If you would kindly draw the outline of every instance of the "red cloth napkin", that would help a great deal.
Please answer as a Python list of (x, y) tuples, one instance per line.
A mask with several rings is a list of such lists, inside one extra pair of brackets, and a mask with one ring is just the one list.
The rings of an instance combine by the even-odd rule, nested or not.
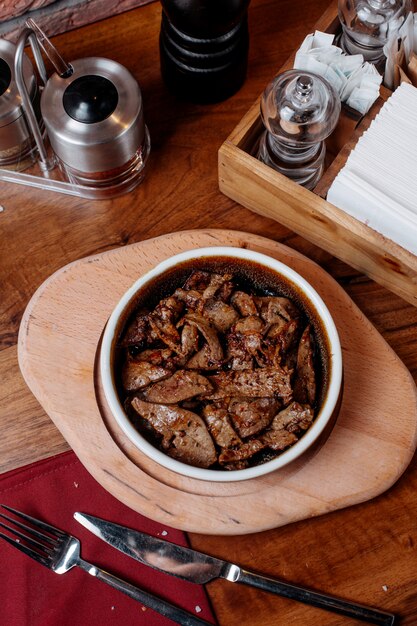
[[(144, 589), (168, 600), (210, 622), (215, 623), (208, 598), (203, 587), (153, 570), (124, 555), (93, 535), (73, 519), (73, 512), (78, 511), (92, 514), (168, 540), (181, 545), (187, 545), (186, 535), (182, 532), (150, 520), (126, 507), (99, 485), (84, 468), (73, 452), (68, 452), (5, 474), (0, 477), (0, 502), (43, 520), (76, 536), (81, 540), (81, 557)], [(170, 626), (173, 622), (90, 576), (78, 567), (63, 575), (58, 575), (32, 560), (0, 538), (0, 623), (5, 626)]]

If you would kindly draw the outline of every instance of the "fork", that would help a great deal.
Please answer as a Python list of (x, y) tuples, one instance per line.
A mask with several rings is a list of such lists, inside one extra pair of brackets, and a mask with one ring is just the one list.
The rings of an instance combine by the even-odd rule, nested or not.
[(168, 602), (141, 589), (82, 559), (80, 555), (80, 541), (75, 537), (53, 526), (5, 505), (0, 505), (3, 508), (32, 525), (29, 526), (0, 513), (0, 517), (12, 525), (11, 527), (0, 521), (0, 526), (11, 534), (14, 538), (0, 532), (0, 537), (16, 548), (47, 568), (58, 574), (64, 574), (76, 565), (91, 575), (111, 586), (175, 622), (184, 626), (212, 626), (210, 623)]

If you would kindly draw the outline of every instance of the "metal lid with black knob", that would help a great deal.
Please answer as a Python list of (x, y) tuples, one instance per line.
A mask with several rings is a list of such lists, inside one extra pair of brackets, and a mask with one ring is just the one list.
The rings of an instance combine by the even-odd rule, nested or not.
[[(17, 89), (28, 124), (35, 142), (43, 181), (40, 186), (62, 192), (93, 199), (114, 197), (130, 191), (141, 182), (150, 150), (150, 139), (148, 130), (144, 122), (141, 90), (136, 80), (124, 66), (110, 59), (95, 57), (83, 58), (67, 63), (45, 34), (30, 17), (18, 39), (14, 61)], [(43, 85), (40, 101), (40, 112), (38, 120), (24, 76), (24, 49), (29, 41), (40, 78)], [(42, 52), (46, 55), (56, 71), (48, 78)], [(61, 171), (50, 176), (49, 172), (56, 169), (57, 164)], [(48, 136), (44, 138), (43, 125)], [(32, 184), (26, 178), (24, 184)]]
[(72, 71), (69, 76), (61, 76), (56, 73), (51, 76), (47, 83), (41, 98), (41, 110), (51, 145), (55, 153), (63, 164), (87, 175), (97, 173), (110, 171), (123, 166), (132, 159), (145, 140), (145, 130), (142, 97), (138, 83), (125, 67), (110, 59), (91, 57), (73, 61), (70, 65)]

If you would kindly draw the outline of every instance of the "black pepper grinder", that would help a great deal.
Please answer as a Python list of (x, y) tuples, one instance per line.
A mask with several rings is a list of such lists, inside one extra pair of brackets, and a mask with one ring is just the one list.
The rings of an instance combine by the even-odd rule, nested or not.
[(242, 85), (246, 77), (249, 40), (247, 13), (250, 0), (161, 0), (162, 8), (162, 16), (160, 36), (160, 52), (161, 72), (164, 80), (170, 90), (180, 97), (198, 103), (206, 103), (222, 101), (236, 92)]

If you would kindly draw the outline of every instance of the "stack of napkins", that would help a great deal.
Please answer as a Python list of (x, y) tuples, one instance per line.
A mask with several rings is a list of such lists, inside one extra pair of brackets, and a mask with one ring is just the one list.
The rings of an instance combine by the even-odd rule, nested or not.
[(294, 64), (295, 69), (316, 73), (328, 80), (339, 94), (341, 101), (363, 114), (367, 112), (379, 95), (379, 90), (382, 78), (373, 64), (366, 62), (361, 54), (355, 55), (347, 55), (338, 47), (334, 45), (334, 35), (317, 31), (306, 37), (296, 54)]
[(389, 98), (350, 154), (348, 160), (335, 179), (328, 192), (327, 200), (333, 204), (411, 252), (417, 254), (417, 127), (415, 119), (417, 108), (417, 89), (409, 84), (403, 82)]

